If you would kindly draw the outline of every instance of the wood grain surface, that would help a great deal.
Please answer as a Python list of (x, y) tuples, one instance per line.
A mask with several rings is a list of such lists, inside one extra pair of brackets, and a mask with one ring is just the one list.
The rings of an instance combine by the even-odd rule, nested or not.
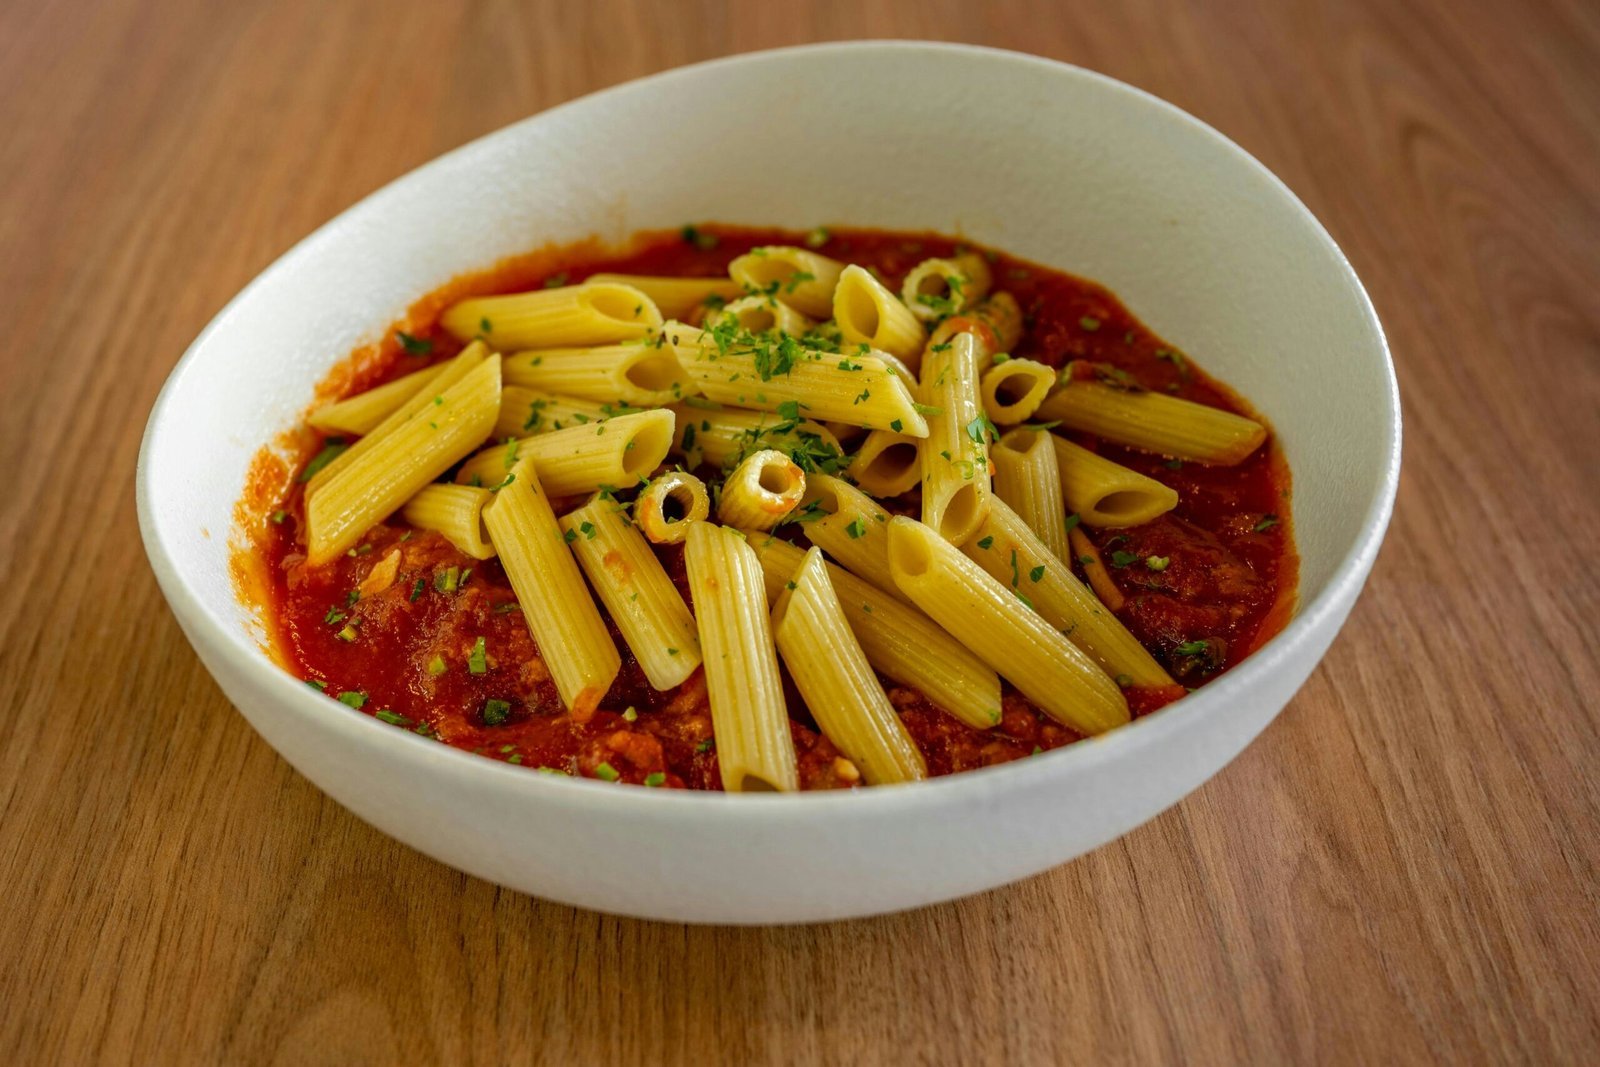
[[(861, 0), (839, 3), (413, 3), (6, 0), (0, 4), (0, 322), (0, 565), (0, 1063), (702, 1062), (1590, 1062), (1600, 1059), (1600, 578), (1600, 7), (1589, 0), (1076, 4)], [(1387, 545), (1343, 636), (1280, 720), (1233, 765), (1177, 808), (1091, 856), (1008, 889), (906, 915), (811, 928), (707, 929), (627, 921), (540, 902), (458, 874), (371, 831), (300, 778), (234, 713), (187, 646), (148, 571), (135, 524), (132, 473), (143, 424), (160, 384), (190, 340), (233, 293), (304, 234), (390, 179), (471, 137), (596, 88), (692, 61), (804, 40), (927, 36), (1028, 50), (1092, 67), (1166, 97), (1219, 128), (1277, 171), (1328, 226), (1368, 285), (1393, 342), (1407, 418), (1404, 483)]]

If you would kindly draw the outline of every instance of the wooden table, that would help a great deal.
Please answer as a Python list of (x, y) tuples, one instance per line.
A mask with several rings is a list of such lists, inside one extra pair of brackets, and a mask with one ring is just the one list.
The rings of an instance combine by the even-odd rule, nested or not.
[[(16, 1), (0, 7), (0, 315), (12, 337), (0, 356), (0, 722), (0, 1062), (644, 1062), (1451, 1061), (1592, 1062), (1600, 1052), (1600, 737), (1600, 582), (1600, 8), (1581, 0), (1163, 4), (785, 3), (392, 4)], [(1281, 719), (1231, 767), (1173, 811), (1095, 854), (1014, 887), (908, 915), (805, 929), (703, 929), (628, 921), (543, 903), (458, 874), (375, 833), (322, 796), (256, 737), (199, 666), (158, 594), (136, 532), (132, 473), (145, 416), (170, 366), (225, 300), (294, 241), (357, 199), (445, 149), (581, 93), (682, 63), (803, 40), (876, 36), (945, 37), (1033, 51), (1090, 66), (1153, 91), (1213, 124), (1277, 171), (1326, 223), (1365, 279), (1393, 340), (1407, 416), (1405, 477), (1387, 546), (1344, 635)]]

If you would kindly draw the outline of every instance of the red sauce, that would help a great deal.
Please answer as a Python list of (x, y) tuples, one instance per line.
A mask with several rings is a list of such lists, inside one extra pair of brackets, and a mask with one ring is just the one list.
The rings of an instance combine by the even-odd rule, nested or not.
[[(624, 667), (598, 713), (581, 725), (565, 713), (498, 561), (473, 561), (434, 532), (408, 530), (397, 516), (369, 533), (352, 553), (318, 570), (304, 566), (301, 491), (292, 475), (325, 444), (321, 436), (301, 427), (259, 455), (237, 514), (248, 541), (235, 556), (235, 577), (242, 596), (262, 607), (280, 661), (315, 687), (396, 725), (494, 759), (570, 774), (693, 789), (721, 789), (710, 716), (700, 672), (673, 692), (653, 690), (613, 629)], [(1176, 678), (1193, 688), (1229, 669), (1283, 627), (1292, 606), (1297, 566), (1289, 527), (1289, 474), (1272, 440), (1237, 467), (1178, 462), (1077, 436), (1078, 442), (1177, 489), (1179, 505), (1144, 527), (1086, 531), (1127, 602), (1118, 615)], [(801, 243), (803, 233), (707, 225), (694, 242), (673, 231), (643, 235), (621, 253), (589, 243), (545, 249), (456, 280), (420, 301), (380, 341), (353, 354), (318, 389), (318, 400), (347, 396), (449, 357), (461, 347), (435, 324), (441, 311), (460, 298), (579, 281), (593, 272), (718, 276), (737, 255), (757, 245)], [(1024, 311), (1026, 331), (1014, 353), (1056, 366), (1079, 359), (1112, 364), (1151, 389), (1253, 416), (1244, 402), (1139, 323), (1109, 291), (1091, 282), (998, 253), (994, 259), (995, 288), (1011, 291)], [(935, 775), (1006, 762), (1081, 739), (1006, 687), (1000, 726), (985, 732), (968, 727), (911, 690), (889, 683), (887, 692)], [(934, 235), (836, 229), (822, 253), (876, 268), (894, 288), (918, 261), (955, 251), (956, 240)], [(858, 785), (833, 745), (818, 733), (791, 685), (788, 697), (802, 785), (806, 790)], [(1176, 689), (1128, 691), (1134, 715), (1149, 714), (1183, 693)], [(661, 558), (687, 597), (680, 548), (664, 547)], [(370, 576), (393, 551), (399, 554), (394, 580), (380, 590)], [(1159, 572), (1142, 563), (1152, 555), (1169, 561)], [(468, 669), (482, 640), (482, 672)]]

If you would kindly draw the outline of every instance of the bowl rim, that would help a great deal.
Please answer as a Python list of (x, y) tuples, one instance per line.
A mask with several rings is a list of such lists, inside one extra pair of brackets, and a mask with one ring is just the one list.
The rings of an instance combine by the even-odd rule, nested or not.
[[(700, 816), (715, 811), (719, 819), (797, 816), (842, 806), (861, 815), (884, 815), (937, 803), (968, 804), (1004, 789), (1018, 790), (1134, 754), (1217, 715), (1227, 714), (1246, 691), (1261, 683), (1312, 642), (1330, 618), (1352, 606), (1380, 548), (1392, 514), (1399, 478), (1402, 432), (1398, 382), (1388, 341), (1370, 298), (1350, 262), (1322, 224), (1287, 185), (1256, 158), (1207, 123), (1147, 91), (1089, 69), (1036, 55), (983, 46), (936, 41), (875, 39), (798, 45), (726, 56), (665, 70), (592, 92), (535, 113), (469, 141), (397, 177), (340, 212), (287, 250), (235, 294), (198, 334), (169, 373), (148, 418), (137, 459), (135, 494), (141, 536), (160, 587), (181, 624), (204, 629), (217, 651), (268, 697), (277, 712), (319, 716), (319, 726), (358, 746), (395, 746), (391, 756), (448, 776), (467, 774), (488, 788), (512, 790), (539, 802), (580, 803), (622, 816), (659, 815), (677, 805), (692, 805)], [(252, 636), (215, 615), (188, 584), (174, 550), (163, 540), (150, 497), (149, 465), (153, 439), (169, 421), (178, 385), (211, 338), (260, 287), (339, 237), (354, 215), (378, 210), (402, 188), (456, 157), (550, 115), (623, 92), (782, 57), (872, 51), (972, 57), (1039, 68), (1133, 97), (1194, 131), (1277, 190), (1344, 275), (1381, 351), (1388, 432), (1380, 484), (1364, 515), (1356, 541), (1336, 565), (1319, 595), (1299, 606), (1287, 625), (1232, 670), (1174, 703), (1104, 734), (1033, 757), (891, 787), (765, 795), (726, 794), (719, 791), (631, 788), (502, 763), (398, 729), (314, 692), (276, 663)]]

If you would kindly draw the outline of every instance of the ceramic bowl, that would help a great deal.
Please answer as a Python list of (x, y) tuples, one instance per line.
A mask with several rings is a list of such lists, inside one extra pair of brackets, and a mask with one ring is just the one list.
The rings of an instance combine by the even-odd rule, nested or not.
[[(908, 908), (986, 890), (1062, 863), (1137, 827), (1216, 774), (1272, 720), (1316, 665), (1354, 604), (1387, 527), (1399, 468), (1400, 416), (1395, 378), (1379, 322), (1347, 260), (1310, 212), (1260, 163), (1203, 123), (1141, 91), (1085, 70), (1019, 54), (950, 45), (866, 42), (763, 52), (671, 71), (556, 107), (456, 150), (383, 188), (320, 229), (263, 272), (206, 327), (175, 368), (151, 414), (138, 466), (138, 516), (152, 567), (180, 625), (223, 690), (267, 742), (330, 796), (382, 831), (462, 871), (552, 900), (624, 915), (699, 922), (766, 923), (836, 919)], [(1293, 471), (1295, 529), (1302, 560), (1299, 611), (1284, 631), (1227, 675), (1166, 709), (1102, 737), (1016, 763), (900, 787), (835, 794), (764, 796), (648, 790), (542, 775), (443, 746), (326, 700), (275, 665), (229, 577), (229, 530), (251, 456), (304, 411), (317, 381), (355, 346), (372, 339), (414, 299), (456, 275), (544, 244), (679, 225), (697, 220), (807, 227), (820, 223), (952, 232), (1108, 284), (1145, 322), (1249, 398), (1275, 424)]]

